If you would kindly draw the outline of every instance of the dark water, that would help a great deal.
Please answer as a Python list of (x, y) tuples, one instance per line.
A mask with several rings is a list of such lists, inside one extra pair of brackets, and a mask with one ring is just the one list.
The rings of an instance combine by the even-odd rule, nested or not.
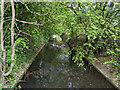
[(29, 88), (65, 88), (69, 87), (78, 88), (114, 88), (102, 75), (93, 68), (87, 68), (86, 72), (85, 70), (84, 72), (83, 68), (78, 67), (77, 65), (70, 62), (68, 52), (63, 46), (59, 46), (54, 44), (54, 45), (49, 44), (48, 46), (47, 44), (39, 54), (36, 59), (34, 63), (33, 63), (28, 71), (29, 72), (31, 73), (24, 83), (20, 83), (18, 84), (22, 86), (20, 87)]

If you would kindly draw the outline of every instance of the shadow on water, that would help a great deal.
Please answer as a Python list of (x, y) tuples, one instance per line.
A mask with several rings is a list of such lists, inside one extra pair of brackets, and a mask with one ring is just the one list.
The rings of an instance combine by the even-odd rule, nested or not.
[[(46, 45), (39, 54), (36, 58), (36, 59), (29, 69), (29, 71), (28, 69), (29, 74), (26, 78), (26, 82), (17, 84), (22, 86), (20, 87), (27, 88), (68, 88), (88, 88), (114, 88), (102, 75), (93, 68), (90, 70), (88, 67), (86, 71), (85, 71), (81, 68), (77, 66), (77, 65), (70, 62), (69, 58), (69, 54), (64, 45), (60, 46), (54, 43), (53, 43)], [(24, 77), (25, 79), (25, 76)]]

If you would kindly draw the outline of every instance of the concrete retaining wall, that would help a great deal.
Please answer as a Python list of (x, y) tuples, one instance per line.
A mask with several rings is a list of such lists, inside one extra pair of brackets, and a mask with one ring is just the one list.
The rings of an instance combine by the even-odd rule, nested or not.
[[(105, 57), (99, 57), (98, 60), (97, 60), (91, 64), (106, 78), (112, 85), (113, 85), (120, 90), (120, 85), (118, 85), (118, 82), (120, 81), (115, 81), (112, 79), (117, 78), (116, 71), (115, 71), (111, 73), (111, 65), (109, 64), (110, 65), (104, 64), (102, 64), (101, 60), (105, 59), (103, 58)], [(106, 57), (108, 61), (110, 58)]]
[[(35, 59), (36, 57), (45, 45), (45, 43), (44, 43), (37, 49), (36, 53), (33, 53), (33, 56), (29, 62), (29, 64), (25, 63), (21, 64), (20, 70), (19, 77), (16, 78), (16, 82), (18, 82), (12, 86), (17, 87), (15, 86), (19, 83), (23, 76), (27, 71), (30, 66)], [(24, 68), (22, 67), (24, 64), (25, 67)]]

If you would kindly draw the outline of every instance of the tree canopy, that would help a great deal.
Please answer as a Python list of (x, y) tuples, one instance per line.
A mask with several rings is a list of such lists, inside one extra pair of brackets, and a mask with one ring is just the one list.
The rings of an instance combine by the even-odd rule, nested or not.
[[(0, 85), (1, 87), (8, 83), (9, 81), (9, 87), (12, 87), (13, 83), (17, 83), (15, 78), (17, 77), (16, 73), (18, 73), (21, 65), (23, 62), (29, 63), (30, 58), (32, 57), (31, 54), (36, 51), (38, 47), (42, 44), (42, 42), (48, 43), (50, 36), (57, 34), (61, 36), (64, 34), (68, 36), (67, 37), (66, 42), (70, 44), (71, 50), (71, 54), (74, 49), (75, 51), (75, 55), (71, 58), (74, 60), (75, 64), (76, 62), (83, 66), (84, 65), (83, 58), (86, 58), (92, 62), (96, 60), (97, 60), (97, 56), (104, 54), (111, 56), (111, 61), (108, 61), (104, 60), (103, 64), (112, 63), (113, 67), (113, 70), (117, 69), (117, 74), (119, 78), (120, 76), (120, 31), (119, 27), (120, 23), (119, 21), (120, 17), (119, 18), (120, 12), (120, 3), (118, 2), (109, 2), (111, 3), (105, 2), (13, 2), (13, 0), (10, 1), (12, 2), (4, 2), (4, 0), (2, 0), (0, 4), (1, 8), (1, 23), (0, 28), (1, 38), (0, 42), (1, 46), (0, 51), (0, 69), (1, 81)], [(115, 79), (120, 81), (120, 78)]]

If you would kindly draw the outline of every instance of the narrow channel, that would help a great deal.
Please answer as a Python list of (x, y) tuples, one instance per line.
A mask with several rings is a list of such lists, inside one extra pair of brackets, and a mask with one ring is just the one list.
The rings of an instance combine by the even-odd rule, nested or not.
[(31, 66), (28, 71), (29, 72), (28, 76), (24, 76), (25, 82), (22, 82), (17, 85), (19, 85), (23, 88), (115, 88), (93, 67), (87, 67), (85, 72), (83, 68), (77, 66), (77, 65), (70, 61), (70, 59), (68, 51), (64, 45), (60, 45), (55, 43), (50, 43), (45, 46), (36, 58), (36, 59)]

